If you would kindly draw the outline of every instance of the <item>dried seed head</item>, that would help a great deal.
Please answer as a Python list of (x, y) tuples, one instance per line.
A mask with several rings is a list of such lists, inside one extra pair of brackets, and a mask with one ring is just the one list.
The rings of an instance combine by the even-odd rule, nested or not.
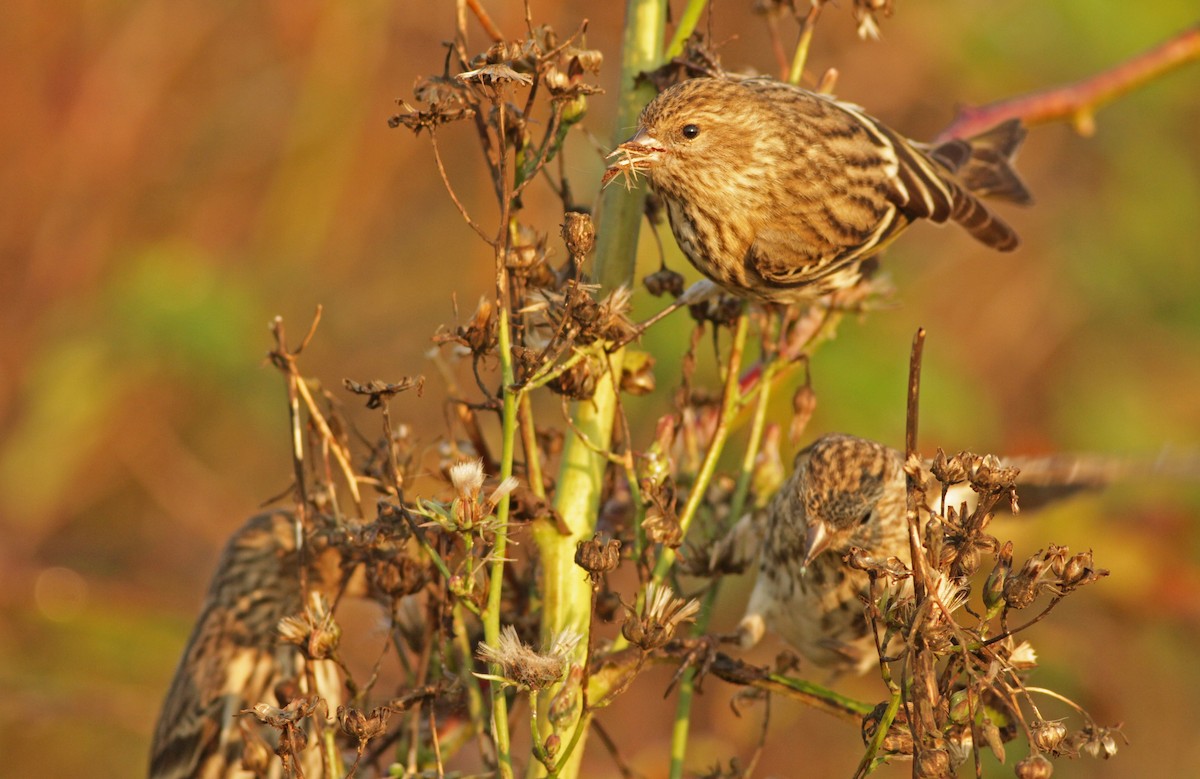
[(1050, 544), (1044, 556), (1045, 561), (1053, 575), (1061, 578), (1062, 574), (1065, 569), (1069, 554), (1069, 548), (1064, 546), (1059, 546), (1055, 544)]
[(953, 573), (957, 576), (968, 577), (972, 576), (979, 568), (981, 555), (979, 549), (973, 544), (969, 544), (960, 549), (954, 561)]
[(1060, 589), (1065, 592), (1083, 586), (1106, 576), (1110, 573), (1104, 569), (1093, 568), (1093, 559), (1091, 550), (1088, 551), (1079, 553), (1070, 558), (1065, 565), (1059, 583)]
[(1056, 754), (1067, 733), (1067, 727), (1060, 721), (1049, 721), (1035, 720), (1031, 725), (1031, 739), (1035, 747), (1040, 751)]
[(1030, 670), (1037, 667), (1037, 657), (1036, 652), (1029, 641), (1023, 641), (1012, 650), (1009, 659), (1011, 666), (1016, 670)]
[(1020, 779), (1049, 779), (1053, 772), (1053, 765), (1050, 760), (1040, 754), (1032, 754), (1018, 762), (1014, 768), (1016, 776)]
[(629, 287), (621, 286), (614, 290), (603, 298), (598, 304), (596, 325), (599, 332), (599, 337), (609, 341), (623, 342), (636, 335), (637, 329), (630, 319), (632, 293)]
[(1004, 591), (1006, 583), (1012, 569), (1013, 543), (1008, 540), (997, 555), (997, 561), (985, 584), (983, 595), (985, 606), (990, 610), (997, 608), (1004, 601)]
[(300, 646), (309, 659), (324, 659), (334, 652), (340, 641), (341, 630), (334, 619), (328, 601), (322, 592), (310, 592), (309, 604), (302, 613), (282, 618), (276, 628), (282, 640)]
[(452, 484), (459, 498), (466, 501), (474, 501), (478, 496), (484, 481), (484, 472), (482, 459), (459, 461), (450, 467), (449, 476)]
[(955, 549), (946, 545), (945, 531), (942, 521), (936, 516), (930, 516), (925, 529), (925, 543), (928, 554), (928, 558), (934, 567), (941, 568), (953, 560), (955, 556)]
[(553, 392), (575, 400), (589, 400), (596, 392), (596, 367), (591, 360), (584, 359), (576, 363), (552, 380), (547, 385)]
[(945, 779), (951, 776), (950, 757), (947, 751), (943, 749), (924, 749), (917, 755), (915, 776), (931, 779)]
[(817, 395), (808, 381), (797, 389), (792, 398), (793, 415), (789, 428), (789, 440), (795, 446), (803, 437), (808, 424), (817, 407)]
[(586, 213), (575, 211), (569, 211), (564, 214), (564, 221), (562, 225), (562, 237), (569, 254), (574, 262), (581, 262), (594, 249), (595, 239), (595, 229), (591, 216)]
[(282, 727), (276, 753), (282, 756), (287, 754), (293, 762), (298, 755), (306, 749), (308, 744), (308, 736), (306, 731), (302, 728), (293, 726)]
[(591, 539), (578, 542), (574, 560), (576, 564), (585, 570), (593, 583), (598, 583), (602, 574), (615, 569), (619, 563), (621, 543), (619, 539), (610, 539), (606, 542), (602, 542), (600, 534), (596, 532)]
[(549, 652), (544, 654), (537, 652), (520, 640), (514, 625), (504, 627), (496, 647), (480, 642), (476, 655), (482, 661), (499, 666), (500, 676), (475, 675), (531, 690), (540, 690), (560, 680), (567, 666), (566, 656), (579, 641), (579, 636), (572, 631), (566, 630), (555, 639)]
[(650, 353), (633, 349), (627, 349), (621, 368), (620, 388), (622, 392), (635, 396), (644, 396), (654, 391), (656, 387), (656, 377), (654, 372), (655, 360)]
[(295, 724), (308, 717), (315, 711), (321, 700), (317, 695), (294, 698), (285, 708), (278, 708), (266, 703), (259, 703), (249, 710), (254, 714), (259, 721), (278, 729), (283, 729), (287, 726)]
[(241, 758), (241, 766), (243, 770), (250, 772), (257, 776), (266, 776), (268, 771), (273, 752), (256, 728), (248, 727), (243, 721), (239, 720), (239, 726), (244, 740)]
[(565, 727), (568, 722), (573, 723), (577, 718), (580, 709), (583, 672), (582, 666), (578, 664), (571, 664), (565, 680), (559, 690), (554, 696), (549, 707), (548, 718), (551, 724), (557, 728)]
[(946, 486), (951, 486), (966, 480), (967, 476), (967, 468), (964, 464), (962, 459), (964, 452), (949, 458), (942, 449), (938, 448), (930, 469), (933, 476), (942, 484)]
[(660, 270), (648, 275), (643, 278), (643, 285), (650, 294), (656, 297), (660, 297), (665, 293), (677, 298), (684, 293), (684, 277), (680, 273), (670, 270), (664, 266)]
[(1004, 466), (998, 458), (990, 454), (980, 458), (976, 457), (971, 463), (968, 469), (968, 479), (973, 489), (981, 494), (999, 493), (1013, 490), (1016, 477), (1020, 473), (1018, 468)]
[(729, 327), (736, 321), (742, 310), (742, 300), (732, 296), (722, 294), (689, 306), (689, 313), (696, 322), (701, 323), (710, 322), (715, 327)]
[(519, 485), (518, 477), (510, 476), (500, 482), (487, 497), (485, 504), (486, 513), (491, 513), (500, 503), (503, 499), (511, 494)]
[(857, 34), (862, 40), (878, 40), (881, 36), (878, 25), (878, 16), (889, 17), (893, 14), (893, 0), (854, 0), (854, 17), (858, 23)]
[(932, 583), (934, 588), (933, 595), (942, 608), (937, 613), (939, 619), (950, 620), (950, 614), (966, 603), (970, 594), (970, 582), (964, 578), (952, 578), (943, 572), (937, 572), (933, 578)]
[(1043, 574), (1047, 568), (1044, 553), (1040, 553), (1027, 559), (1020, 572), (1009, 577), (1005, 583), (1004, 592), (1004, 597), (1010, 607), (1017, 609), (1023, 609), (1027, 607), (1033, 602), (1041, 588)]
[(387, 722), (390, 712), (386, 707), (378, 707), (372, 710), (368, 716), (358, 709), (340, 705), (337, 710), (337, 720), (342, 732), (353, 738), (361, 745), (372, 739), (381, 735), (386, 732)]
[(669, 587), (653, 583), (648, 586), (641, 616), (635, 613), (632, 608), (626, 605), (627, 615), (622, 627), (622, 635), (633, 644), (647, 652), (662, 647), (673, 638), (680, 624), (693, 620), (700, 608), (700, 602), (676, 597)]
[(985, 717), (980, 726), (980, 731), (984, 741), (999, 762), (1003, 763), (1005, 759), (1005, 751), (1002, 734), (999, 727), (989, 718)]
[(1086, 739), (1082, 746), (1081, 751), (1091, 757), (1107, 759), (1114, 757), (1118, 750), (1116, 735), (1124, 736), (1118, 727), (1111, 728), (1088, 725), (1084, 729), (1081, 735)]

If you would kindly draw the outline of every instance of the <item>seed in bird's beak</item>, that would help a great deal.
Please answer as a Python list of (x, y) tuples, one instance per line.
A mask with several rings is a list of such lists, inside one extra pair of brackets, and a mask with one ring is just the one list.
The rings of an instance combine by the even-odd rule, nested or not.
[(636, 174), (651, 167), (660, 160), (660, 154), (666, 150), (659, 146), (659, 142), (642, 127), (629, 139), (618, 146), (608, 157), (616, 159), (603, 176), (602, 185), (607, 186), (617, 175), (625, 174), (627, 187), (636, 180)]

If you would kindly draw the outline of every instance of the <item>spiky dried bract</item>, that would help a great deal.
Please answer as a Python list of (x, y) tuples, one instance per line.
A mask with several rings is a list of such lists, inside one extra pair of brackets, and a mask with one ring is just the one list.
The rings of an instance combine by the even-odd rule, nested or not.
[(644, 173), (666, 204), (672, 230), (684, 254), (704, 274), (737, 295), (781, 303), (811, 299), (858, 284), (862, 277), (861, 264), (915, 220), (956, 221), (983, 244), (1004, 252), (1017, 248), (1016, 232), (983, 205), (974, 193), (1024, 203), (1031, 199), (1008, 162), (1025, 133), (1014, 121), (977, 138), (930, 148), (906, 140), (857, 107), (771, 79), (695, 78), (668, 88), (643, 110), (636, 135), (616, 149), (605, 183), (622, 174), (629, 186)]

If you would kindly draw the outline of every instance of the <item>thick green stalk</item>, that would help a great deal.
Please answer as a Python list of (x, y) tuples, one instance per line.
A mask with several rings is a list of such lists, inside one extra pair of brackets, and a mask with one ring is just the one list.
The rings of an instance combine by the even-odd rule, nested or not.
[[(502, 482), (512, 476), (517, 426), (517, 394), (512, 388), (515, 381), (511, 347), (511, 328), (507, 306), (501, 306), (499, 311), (498, 340), (503, 386), (502, 426), (503, 441), (499, 476)], [(497, 506), (496, 515), (498, 526), (492, 552), (488, 598), (484, 619), (485, 639), (490, 646), (498, 646), (500, 633), (500, 612), (508, 529), (507, 525), (511, 496), (505, 495)], [(512, 779), (513, 775), (505, 691), (502, 686), (493, 682), (491, 687), (494, 739), (497, 752), (497, 775), (502, 779)], [(488, 672), (493, 675), (501, 676), (501, 668), (493, 662)]]
[[(614, 147), (633, 134), (640, 111), (654, 96), (654, 88), (649, 83), (634, 87), (634, 79), (639, 73), (657, 68), (661, 60), (660, 50), (666, 13), (666, 0), (627, 0), (626, 21), (623, 46), (619, 101), (612, 141)], [(628, 191), (619, 186), (609, 186), (601, 195), (593, 277), (607, 291), (623, 285), (630, 285), (633, 279), (639, 228), (642, 220), (645, 197), (644, 189)]]
[[(731, 502), (730, 517), (734, 522), (738, 521), (745, 509), (758, 453), (766, 426), (766, 420), (775, 370), (778, 363), (772, 363), (764, 368), (754, 416), (741, 470)], [(691, 704), (694, 696), (696, 670), (689, 667), (681, 680), (671, 743), (670, 779), (683, 779), (684, 760), (690, 727)], [(720, 579), (713, 581), (705, 595), (700, 614), (694, 627), (693, 634), (699, 636), (706, 631), (719, 588)]]
[[(546, 643), (566, 628), (586, 636), (591, 620), (591, 588), (583, 572), (573, 564), (576, 543), (591, 536), (598, 512), (606, 457), (595, 449), (606, 450), (610, 444), (616, 405), (616, 387), (612, 380), (621, 370), (621, 353), (610, 356), (610, 369), (600, 378), (593, 400), (575, 403), (572, 413), (574, 426), (585, 438), (571, 434), (565, 443), (554, 503), (568, 530), (565, 534), (546, 522), (535, 534), (543, 567), (543, 597), (542, 634)], [(667, 0), (628, 0), (622, 59), (620, 98), (614, 137), (616, 143), (631, 134), (639, 111), (653, 96), (652, 86), (633, 87), (634, 76), (659, 65)], [(632, 283), (645, 194), (641, 191), (629, 192), (614, 186), (601, 195), (593, 277), (607, 290)], [(579, 743), (556, 774), (564, 779), (576, 779), (584, 748)], [(545, 691), (539, 709), (547, 713), (553, 690)], [(535, 761), (531, 761), (529, 775), (538, 777), (545, 769)], [(585, 642), (581, 642), (572, 660), (584, 663)], [(560, 731), (571, 733), (576, 729), (576, 722), (559, 722)], [(549, 724), (542, 722), (539, 739), (547, 733)]]

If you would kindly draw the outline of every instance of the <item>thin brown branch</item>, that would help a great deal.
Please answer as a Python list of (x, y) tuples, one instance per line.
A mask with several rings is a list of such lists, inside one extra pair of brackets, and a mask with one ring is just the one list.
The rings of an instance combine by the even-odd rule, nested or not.
[(622, 758), (617, 744), (602, 726), (597, 719), (593, 718), (589, 724), (607, 750), (612, 758), (618, 771), (623, 779), (645, 779), (643, 775), (631, 768)]
[(453, 203), (466, 223), (486, 242), (490, 245), (495, 246), (494, 240), (472, 219), (459, 199), (448, 177), (442, 158), (437, 138), (436, 128), (431, 126), (429, 130), (437, 168), (443, 184)]
[(488, 13), (482, 6), (478, 0), (466, 0), (467, 8), (473, 13), (480, 25), (491, 40), (495, 43), (503, 41), (505, 37), (495, 24)]
[(1102, 106), (1189, 62), (1200, 59), (1200, 24), (1186, 30), (1163, 43), (1110, 69), (1073, 83), (995, 102), (979, 107), (964, 106), (950, 125), (939, 136), (938, 141), (973, 136), (1014, 117), (1030, 125), (1062, 120), (1069, 120), (1081, 135), (1090, 135), (1094, 129), (1094, 114)]

